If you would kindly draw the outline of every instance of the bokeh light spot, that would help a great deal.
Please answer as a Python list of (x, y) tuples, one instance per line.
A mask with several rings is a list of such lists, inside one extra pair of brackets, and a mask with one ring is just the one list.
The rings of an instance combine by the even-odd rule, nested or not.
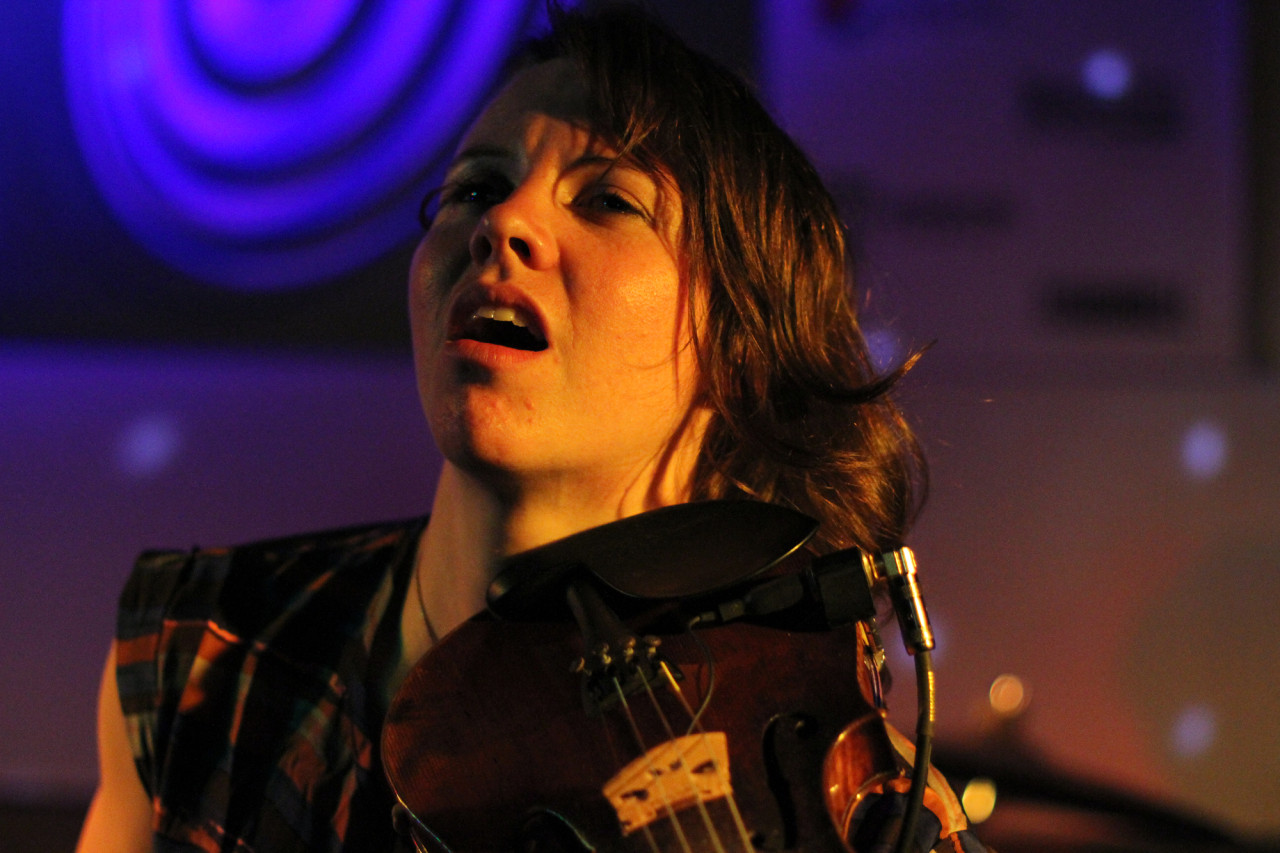
[(898, 367), (904, 357), (904, 352), (902, 344), (894, 334), (888, 330), (877, 328), (872, 328), (864, 331), (866, 342), (873, 366), (876, 371), (881, 373), (890, 371)]
[(1228, 442), (1226, 431), (1218, 424), (1207, 421), (1201, 421), (1191, 426), (1183, 436), (1181, 451), (1183, 469), (1190, 477), (1200, 480), (1211, 479), (1221, 472), (1225, 464), (1228, 453)]
[[(897, 619), (890, 616), (888, 621), (882, 625), (882, 637), (889, 667), (895, 678), (900, 676), (906, 681), (912, 681), (911, 675), (915, 667), (914, 657), (908, 652), (902, 639), (900, 627)], [(930, 607), (929, 616), (935, 644), (930, 656), (935, 669), (942, 670), (948, 662), (951, 632), (949, 620), (941, 607)]]
[(971, 822), (975, 824), (983, 822), (989, 818), (994, 810), (997, 798), (997, 788), (993, 780), (983, 777), (975, 777), (965, 786), (961, 798), (964, 809)]
[(182, 446), (181, 430), (173, 419), (164, 415), (147, 415), (136, 420), (125, 428), (117, 441), (116, 460), (118, 469), (128, 476), (139, 479), (151, 478), (163, 472), (177, 458)]
[(1132, 83), (1132, 68), (1128, 58), (1118, 51), (1111, 49), (1101, 49), (1089, 55), (1082, 64), (1082, 81), (1086, 91), (1098, 98), (1106, 100), (1118, 100), (1128, 94)]
[(1211, 707), (1203, 704), (1193, 704), (1185, 707), (1175, 718), (1171, 727), (1170, 738), (1172, 752), (1178, 757), (1188, 759), (1200, 757), (1211, 749), (1217, 738), (1218, 728), (1217, 715)]
[(995, 678), (989, 690), (989, 701), (992, 712), (1001, 717), (1013, 717), (1022, 713), (1029, 703), (1030, 693), (1023, 681), (1015, 675), (1009, 674), (1004, 674)]

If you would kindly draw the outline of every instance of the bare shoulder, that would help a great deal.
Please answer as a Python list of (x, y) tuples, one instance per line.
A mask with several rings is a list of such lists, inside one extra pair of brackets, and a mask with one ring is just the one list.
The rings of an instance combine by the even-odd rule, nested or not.
[(99, 694), (98, 719), (99, 784), (91, 804), (78, 842), (77, 853), (143, 853), (151, 849), (151, 804), (139, 777), (134, 763), (116, 683), (115, 647), (114, 642), (107, 657)]

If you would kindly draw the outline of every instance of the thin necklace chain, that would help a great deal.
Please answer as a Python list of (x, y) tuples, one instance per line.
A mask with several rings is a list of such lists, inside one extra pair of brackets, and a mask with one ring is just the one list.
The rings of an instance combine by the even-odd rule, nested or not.
[(429, 616), (426, 605), (422, 586), (420, 569), (415, 569), (414, 578), (416, 590), (416, 596), (425, 627), (433, 647), (438, 644), (439, 639), (433, 624)]

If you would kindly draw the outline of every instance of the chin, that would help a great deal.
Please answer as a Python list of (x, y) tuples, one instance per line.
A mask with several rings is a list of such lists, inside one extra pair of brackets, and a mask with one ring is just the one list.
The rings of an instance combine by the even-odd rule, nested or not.
[(460, 418), (441, 425), (432, 424), (432, 432), (438, 448), (447, 462), (476, 480), (489, 485), (497, 492), (510, 492), (522, 478), (521, 471), (529, 466), (528, 449), (530, 442), (503, 430), (499, 436), (496, 429), (471, 429), (458, 421), (466, 421)]

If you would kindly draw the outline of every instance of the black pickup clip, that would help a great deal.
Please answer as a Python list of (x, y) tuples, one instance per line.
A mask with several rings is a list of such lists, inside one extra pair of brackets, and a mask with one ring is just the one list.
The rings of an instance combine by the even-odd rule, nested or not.
[(886, 588), (900, 625), (904, 643), (910, 653), (932, 649), (934, 642), (917, 577), (914, 553), (907, 547), (871, 555), (855, 548), (834, 552), (818, 558), (802, 571), (766, 580), (697, 612), (694, 624), (720, 624), (743, 618), (761, 618), (797, 608), (816, 618), (820, 627), (830, 629), (854, 622), (874, 619), (876, 612), (873, 591)]

